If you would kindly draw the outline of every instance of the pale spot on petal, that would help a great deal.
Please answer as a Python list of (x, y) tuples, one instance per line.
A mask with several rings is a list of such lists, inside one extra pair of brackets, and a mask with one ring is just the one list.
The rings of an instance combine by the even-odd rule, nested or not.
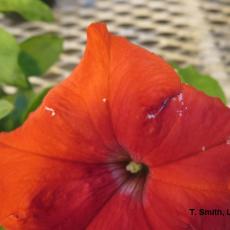
[(179, 102), (182, 102), (183, 100), (183, 94), (181, 92), (177, 97)]
[(201, 150), (204, 152), (206, 149), (206, 147), (204, 146), (202, 146)]
[(45, 106), (45, 110), (49, 112), (53, 118), (56, 114), (56, 113), (54, 109), (47, 106)]
[(152, 113), (148, 113), (147, 115), (147, 119), (151, 119), (149, 120), (154, 119), (155, 119), (156, 115)]
[(102, 98), (102, 102), (104, 103), (107, 102), (107, 98)]
[(176, 114), (177, 113), (179, 117), (182, 117), (183, 113), (183, 110), (176, 110)]
[(230, 137), (228, 137), (226, 141), (226, 144), (229, 145), (230, 145)]

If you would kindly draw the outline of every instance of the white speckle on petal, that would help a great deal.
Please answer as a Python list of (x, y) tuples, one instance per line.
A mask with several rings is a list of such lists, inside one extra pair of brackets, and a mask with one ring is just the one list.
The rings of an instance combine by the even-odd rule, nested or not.
[(102, 98), (102, 102), (104, 103), (107, 102), (107, 98)]
[(166, 108), (166, 107), (169, 101), (169, 98), (166, 98), (162, 103), (162, 104), (159, 109), (155, 112), (150, 112), (146, 115), (147, 119), (151, 119), (149, 120), (154, 119)]
[(152, 113), (148, 113), (147, 115), (147, 119), (151, 119), (149, 120), (154, 119), (156, 118), (156, 115)]
[(183, 111), (182, 110), (178, 110), (176, 111), (179, 117), (182, 117), (183, 113)]
[(50, 113), (53, 118), (56, 114), (55, 110), (52, 108), (45, 106), (45, 110), (49, 112), (50, 112)]
[(202, 146), (201, 150), (204, 152), (206, 149), (206, 147), (204, 146)]
[(180, 93), (177, 97), (178, 100), (183, 107), (184, 104), (184, 100), (183, 102), (184, 97), (183, 99), (183, 93)]
[(180, 118), (181, 117), (182, 117), (184, 112), (188, 110), (188, 108), (185, 104), (184, 100), (184, 96), (183, 93), (178, 94), (176, 97), (172, 98), (177, 101), (178, 103), (179, 101), (178, 108), (176, 111), (176, 112)]
[(181, 102), (183, 101), (183, 94), (181, 93), (177, 96), (180, 103)]

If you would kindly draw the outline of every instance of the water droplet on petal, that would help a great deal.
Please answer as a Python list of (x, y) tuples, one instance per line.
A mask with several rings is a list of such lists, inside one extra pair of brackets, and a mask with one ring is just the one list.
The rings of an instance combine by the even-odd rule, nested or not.
[(54, 109), (47, 106), (45, 106), (45, 110), (49, 112), (50, 112), (50, 113), (53, 118), (56, 114), (56, 113)]

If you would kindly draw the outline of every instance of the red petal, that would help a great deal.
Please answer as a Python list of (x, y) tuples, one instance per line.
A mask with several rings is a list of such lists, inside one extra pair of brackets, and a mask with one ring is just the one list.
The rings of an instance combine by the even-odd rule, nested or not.
[(110, 106), (113, 126), (119, 142), (132, 156), (137, 161), (141, 160), (143, 150), (146, 151), (154, 147), (155, 142), (150, 139), (148, 124), (149, 123), (148, 116), (160, 109), (165, 100), (179, 93), (181, 87), (179, 79), (174, 70), (165, 62), (159, 57), (130, 43), (126, 40), (120, 37), (112, 36), (111, 43), (111, 51), (110, 94)]
[(53, 89), (47, 96), (38, 110), (32, 114), (22, 127), (11, 133), (1, 135), (1, 142), (21, 150), (28, 151), (41, 155), (64, 159), (93, 162), (98, 161), (111, 161), (111, 158), (118, 158), (122, 153), (121, 147), (117, 143), (112, 130), (109, 111), (107, 105), (103, 101), (108, 95), (109, 51), (109, 34), (105, 26), (101, 24), (89, 26), (88, 33), (88, 39), (86, 51), (83, 60), (68, 79)]
[[(225, 192), (193, 189), (187, 187), (179, 186), (176, 184), (164, 182), (164, 179), (160, 180), (150, 180), (145, 192), (144, 206), (147, 217), (153, 229), (177, 230), (178, 229), (202, 229), (200, 230), (210, 229), (210, 225), (215, 229), (229, 229), (230, 227), (229, 217), (226, 212), (229, 207), (230, 203), (229, 198), (229, 192)], [(200, 215), (200, 209), (204, 209), (208, 210), (219, 209), (225, 212), (225, 216), (219, 215)], [(190, 209), (195, 209), (196, 214), (192, 215)]]
[(47, 230), (54, 229), (74, 229), (76, 225), (80, 229), (84, 229), (92, 220), (97, 213), (117, 190), (126, 179), (126, 177), (120, 167), (104, 164), (96, 164), (80, 163), (55, 159), (47, 157), (36, 156), (27, 152), (21, 152), (0, 145), (1, 150), (0, 173), (1, 176), (0, 181), (1, 186), (0, 193), (0, 200), (1, 204), (0, 213), (0, 223), (8, 229), (14, 230), (23, 229)]
[[(204, 229), (208, 229), (210, 225), (217, 229), (229, 229), (230, 225), (229, 218), (226, 214), (227, 209), (230, 207), (230, 146), (228, 142), (230, 131), (230, 110), (226, 107), (218, 100), (207, 96), (185, 85), (182, 92), (184, 95), (172, 100), (156, 122), (160, 122), (161, 131), (158, 135), (159, 147), (153, 149), (151, 153), (145, 155), (144, 161), (152, 169), (146, 186), (145, 199), (145, 208), (152, 225), (157, 229), (160, 227), (166, 229), (181, 229), (185, 228)], [(203, 216), (199, 215), (199, 209), (221, 209), (225, 212), (225, 216), (214, 216), (216, 215)], [(189, 209), (196, 208), (197, 216), (191, 216)]]
[(105, 161), (112, 160), (109, 158), (115, 158), (123, 151), (117, 143), (116, 139), (128, 151), (135, 157), (143, 149), (152, 148), (152, 141), (146, 141), (149, 134), (145, 126), (148, 111), (158, 109), (163, 101), (169, 97), (176, 94), (180, 89), (180, 81), (173, 69), (159, 57), (130, 43), (126, 39), (109, 34), (104, 24), (93, 24), (88, 29), (88, 39), (87, 46), (83, 60), (68, 79), (50, 92), (38, 110), (30, 117), (23, 127), (12, 133), (1, 137), (1, 141), (16, 148), (54, 157), (84, 161), (90, 161), (94, 158)]
[(128, 229), (137, 230), (141, 229), (146, 230), (151, 229), (150, 223), (146, 217), (146, 213), (142, 204), (143, 190), (143, 185), (141, 181), (136, 180), (132, 180), (132, 178), (125, 181), (122, 187), (117, 191), (97, 214), (92, 222), (89, 224), (87, 229), (92, 230), (97, 230), (106, 229), (115, 230), (119, 229), (124, 230)]
[[(229, 135), (230, 127), (229, 121), (230, 111), (220, 103), (189, 87), (183, 86), (183, 98), (169, 99), (182, 91), (179, 79), (171, 67), (158, 57), (129, 43), (125, 39), (109, 34), (103, 24), (89, 26), (87, 48), (82, 62), (68, 79), (50, 92), (40, 107), (21, 128), (9, 134), (1, 134), (0, 147), (1, 154), (0, 163), (0, 200), (2, 207), (0, 211), (0, 221), (10, 229), (54, 229), (59, 227), (63, 229), (73, 229), (77, 226), (81, 229), (88, 227), (93, 229), (112, 228), (122, 223), (124, 229), (140, 227), (147, 229), (151, 226), (175, 229), (179, 226), (201, 227), (202, 219), (191, 218), (183, 212), (191, 205), (209, 207), (213, 205), (223, 208), (228, 206), (229, 188), (229, 148), (225, 143)], [(144, 195), (144, 210), (142, 206), (142, 193), (134, 192), (133, 183), (125, 182), (127, 175), (122, 171), (108, 167), (113, 162), (128, 158), (123, 148), (127, 150), (135, 160), (146, 162), (150, 171)], [(161, 216), (164, 209), (170, 215), (174, 206), (178, 206), (175, 213), (182, 214), (180, 219), (173, 213), (173, 218)], [(204, 225), (209, 222), (215, 225), (227, 224), (225, 220), (206, 219)], [(117, 209), (116, 216), (108, 212)], [(201, 155), (204, 146), (208, 151)], [(123, 217), (119, 211), (125, 210)]]
[[(104, 162), (119, 161), (123, 156), (122, 149), (117, 143), (112, 130), (108, 107), (102, 99), (107, 96), (108, 69), (109, 35), (104, 25), (99, 25), (90, 26), (88, 33), (89, 38), (86, 53), (80, 65), (66, 81), (51, 90), (38, 110), (32, 114), (22, 127), (13, 132), (1, 134), (0, 145), (1, 156), (0, 161), (0, 201), (1, 205), (0, 222), (10, 229), (30, 229), (51, 229), (57, 224), (66, 229), (70, 229), (76, 225), (84, 227), (97, 211), (112, 194), (123, 178), (116, 180), (111, 172), (105, 166)], [(46, 207), (47, 199), (49, 207)]]
[(181, 158), (200, 153), (221, 144), (226, 144), (228, 139), (230, 136), (230, 109), (223, 105), (218, 99), (214, 99), (188, 86), (184, 85), (180, 95), (171, 99), (167, 106), (157, 119), (153, 120), (150, 125), (156, 130), (149, 138), (156, 143), (157, 147), (153, 148), (148, 152), (143, 148), (144, 156), (145, 156), (144, 161), (148, 164), (154, 167), (169, 162), (175, 161)]

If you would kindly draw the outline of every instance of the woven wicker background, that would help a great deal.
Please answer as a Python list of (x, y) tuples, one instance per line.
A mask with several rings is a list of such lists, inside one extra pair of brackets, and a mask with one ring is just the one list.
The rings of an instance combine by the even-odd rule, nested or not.
[(70, 72), (79, 61), (81, 57), (85, 44), (86, 35), (85, 30), (88, 24), (95, 21), (103, 21), (107, 23), (110, 30), (116, 33), (126, 37), (130, 40), (160, 55), (167, 60), (182, 65), (192, 65), (196, 66), (205, 73), (212, 75), (221, 82), (230, 103), (230, 0), (131, 0), (127, 1), (115, 0), (108, 1), (104, 0), (95, 1), (91, 0), (63, 0), (59, 0), (55, 7), (56, 22), (51, 24), (36, 22), (31, 23), (27, 22), (15, 22), (0, 14), (0, 25), (6, 27), (6, 29), (14, 34), (17, 38), (20, 41), (30, 36), (50, 31), (59, 33), (65, 38), (64, 51), (60, 59), (59, 63), (52, 67), (45, 78), (32, 78), (33, 83), (42, 86), (49, 84), (53, 84), (68, 76)]

